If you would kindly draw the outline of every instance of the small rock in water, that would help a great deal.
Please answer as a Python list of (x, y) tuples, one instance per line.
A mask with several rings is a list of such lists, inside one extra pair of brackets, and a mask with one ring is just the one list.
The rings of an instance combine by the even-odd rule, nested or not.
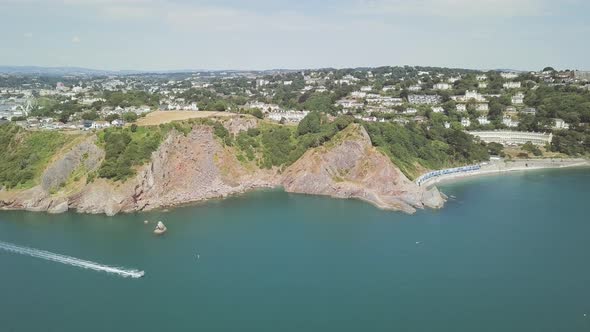
[(167, 230), (166, 226), (160, 221), (158, 221), (157, 225), (154, 231), (155, 234), (159, 235), (165, 233)]
[(144, 224), (148, 224), (150, 222), (148, 220), (144, 220)]

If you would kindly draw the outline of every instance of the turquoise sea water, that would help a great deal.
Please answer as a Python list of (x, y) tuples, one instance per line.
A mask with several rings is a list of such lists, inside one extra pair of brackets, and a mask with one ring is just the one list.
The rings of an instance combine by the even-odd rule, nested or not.
[[(0, 241), (38, 248), (106, 264), (146, 270), (145, 278), (131, 279), (0, 251), (0, 331), (419, 331), (590, 331), (590, 169), (533, 172), (470, 180), (444, 186), (443, 191), (456, 197), (441, 211), (422, 211), (413, 216), (378, 210), (363, 202), (287, 194), (279, 191), (261, 192), (163, 212), (110, 217), (72, 214), (54, 216), (22, 212), (0, 212)], [(170, 230), (163, 238), (151, 234), (154, 224), (144, 225), (143, 220), (163, 220)]]

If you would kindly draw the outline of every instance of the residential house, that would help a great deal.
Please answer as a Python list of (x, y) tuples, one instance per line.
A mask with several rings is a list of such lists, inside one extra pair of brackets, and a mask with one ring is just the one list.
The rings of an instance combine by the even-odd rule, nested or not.
[(480, 125), (487, 125), (491, 123), (489, 119), (485, 116), (479, 116), (481, 117), (477, 117), (479, 118), (477, 119)]
[(483, 112), (487, 112), (489, 111), (489, 107), (488, 103), (480, 103), (476, 104), (476, 111)]
[(360, 99), (365, 98), (367, 94), (366, 92), (359, 91), (355, 91), (351, 93), (351, 97), (354, 98)]
[(514, 79), (518, 77), (518, 74), (513, 72), (504, 72), (500, 73), (501, 77), (505, 79)]
[(505, 117), (504, 115), (502, 122), (505, 126), (510, 127), (517, 127), (519, 123), (519, 121), (516, 121), (512, 119), (512, 117), (506, 115)]
[(449, 90), (453, 87), (449, 84), (447, 83), (438, 83), (433, 85), (433, 90)]
[(510, 81), (512, 82), (507, 82), (503, 84), (503, 87), (506, 89), (516, 89), (521, 88), (521, 82), (514, 82)]
[(522, 93), (517, 93), (516, 95), (512, 97), (512, 104), (516, 105), (520, 105), (524, 104), (524, 94)]
[(536, 113), (536, 108), (530, 107), (526, 107), (528, 108), (524, 108), (521, 112), (521, 113), (526, 114), (535, 115)]
[(119, 119), (114, 119), (116, 120), (111, 121), (111, 125), (115, 127), (123, 127), (125, 123), (123, 120)]
[(553, 127), (553, 129), (562, 130), (568, 130), (570, 126), (562, 119), (556, 118), (552, 120), (554, 120), (555, 124)]
[(470, 118), (462, 118), (461, 121), (461, 125), (464, 127), (469, 127), (471, 124), (470, 120), (468, 119)]
[(101, 129), (110, 127), (111, 125), (109, 122), (105, 121), (93, 121), (90, 127), (92, 129)]
[(268, 113), (267, 117), (271, 120), (279, 122), (283, 120), (287, 122), (297, 123), (301, 121), (309, 112), (307, 111), (273, 111), (269, 113)]

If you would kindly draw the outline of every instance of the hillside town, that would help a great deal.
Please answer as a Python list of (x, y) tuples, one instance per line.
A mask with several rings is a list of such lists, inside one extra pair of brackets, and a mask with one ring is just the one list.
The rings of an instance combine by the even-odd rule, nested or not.
[(549, 109), (539, 103), (539, 92), (560, 89), (569, 93), (589, 94), (590, 88), (590, 72), (572, 70), (558, 71), (548, 67), (538, 72), (488, 71), (406, 66), (353, 69), (331, 69), (292, 71), (284, 70), (271, 71), (195, 72), (187, 73), (48, 77), (36, 75), (0, 74), (0, 122), (11, 121), (22, 127), (33, 130), (89, 130), (125, 125), (153, 111), (180, 111), (195, 112), (206, 111), (247, 113), (276, 122), (298, 124), (309, 112), (318, 111), (334, 116), (347, 114), (360, 121), (375, 122), (394, 122), (406, 125), (413, 123), (441, 126), (473, 132), (503, 130), (501, 131), (549, 132), (589, 126), (586, 120), (555, 109)]

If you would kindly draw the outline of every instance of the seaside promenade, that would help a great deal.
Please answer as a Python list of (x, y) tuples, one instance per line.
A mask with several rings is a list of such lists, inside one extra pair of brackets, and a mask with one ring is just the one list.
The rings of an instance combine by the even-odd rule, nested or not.
[(578, 159), (533, 159), (511, 160), (500, 159), (478, 164), (429, 172), (418, 177), (414, 182), (420, 186), (430, 186), (440, 182), (463, 178), (467, 177), (506, 173), (508, 172), (532, 170), (556, 168), (577, 167), (590, 166), (590, 160), (580, 158)]

